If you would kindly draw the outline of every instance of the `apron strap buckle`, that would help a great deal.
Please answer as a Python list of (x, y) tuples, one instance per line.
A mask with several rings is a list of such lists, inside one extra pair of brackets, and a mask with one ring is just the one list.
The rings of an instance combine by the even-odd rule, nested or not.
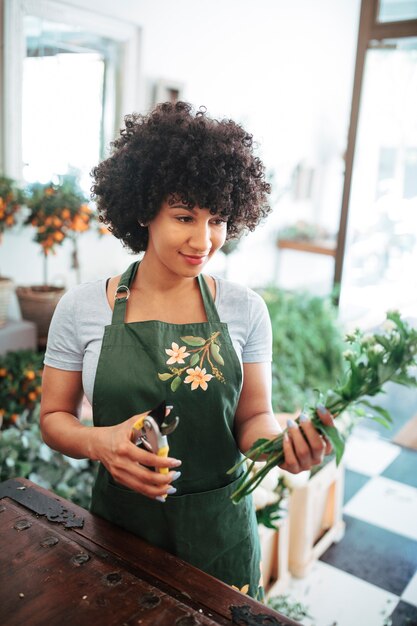
[[(125, 285), (119, 285), (116, 290), (115, 292), (114, 299), (116, 303), (119, 302), (125, 302), (129, 299), (130, 295), (130, 289)], [(125, 295), (122, 294), (125, 293)]]

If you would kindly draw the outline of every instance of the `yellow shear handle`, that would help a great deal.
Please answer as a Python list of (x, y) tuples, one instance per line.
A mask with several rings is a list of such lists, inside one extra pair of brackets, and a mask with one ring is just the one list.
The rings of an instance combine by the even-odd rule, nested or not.
[(144, 422), (147, 416), (143, 416), (138, 419), (133, 426), (133, 429), (138, 431), (142, 429), (144, 424)]
[[(168, 458), (169, 446), (164, 446), (159, 449), (157, 453), (157, 456)], [(167, 467), (160, 467), (159, 469), (158, 467), (158, 472), (162, 474), (168, 474), (169, 472), (169, 468)]]

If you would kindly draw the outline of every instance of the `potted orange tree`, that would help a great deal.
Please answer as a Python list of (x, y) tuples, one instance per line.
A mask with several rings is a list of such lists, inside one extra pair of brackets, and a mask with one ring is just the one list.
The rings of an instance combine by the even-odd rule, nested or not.
[[(2, 239), (3, 233), (8, 229), (13, 227), (16, 222), (16, 216), (19, 211), (24, 200), (24, 195), (13, 180), (4, 176), (0, 176), (0, 245)], [(0, 327), (5, 324), (7, 317), (7, 312), (11, 294), (13, 290), (13, 282), (11, 278), (5, 277), (0, 274)]]
[(65, 291), (65, 287), (49, 284), (48, 269), (49, 256), (56, 253), (56, 248), (62, 245), (67, 238), (73, 241), (73, 267), (78, 271), (77, 239), (79, 234), (89, 230), (96, 219), (94, 214), (88, 204), (85, 196), (78, 186), (73, 176), (63, 176), (58, 183), (50, 182), (46, 184), (35, 183), (29, 186), (26, 205), (29, 211), (25, 224), (32, 225), (35, 229), (34, 241), (40, 245), (43, 256), (43, 284), (26, 287), (21, 286), (16, 289), (23, 317), (36, 323), (38, 331), (38, 342), (40, 346), (45, 345), (50, 322), (55, 306)]

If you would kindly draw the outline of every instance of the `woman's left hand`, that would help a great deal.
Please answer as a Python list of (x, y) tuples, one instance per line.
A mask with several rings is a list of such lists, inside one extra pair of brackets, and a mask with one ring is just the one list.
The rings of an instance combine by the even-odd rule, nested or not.
[[(302, 471), (310, 470), (312, 466), (321, 464), (325, 455), (330, 454), (332, 450), (330, 442), (317, 431), (309, 419), (301, 413), (297, 423), (290, 418), (287, 422), (288, 429), (283, 441), (283, 449), (285, 457), (285, 462), (279, 466), (290, 473), (296, 474)], [(322, 422), (328, 426), (334, 426), (333, 418), (330, 412), (325, 408), (317, 407), (317, 413)]]

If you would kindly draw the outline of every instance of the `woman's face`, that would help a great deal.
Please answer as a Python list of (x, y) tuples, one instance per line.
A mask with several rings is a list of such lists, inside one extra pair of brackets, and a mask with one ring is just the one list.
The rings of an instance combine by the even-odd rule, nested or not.
[(146, 255), (152, 257), (153, 261), (161, 265), (161, 268), (183, 277), (193, 277), (199, 274), (208, 261), (213, 255), (225, 242), (227, 231), (227, 219), (218, 215), (212, 215), (209, 210), (196, 207), (190, 209), (180, 201), (170, 205), (166, 199), (162, 204), (158, 214), (148, 225), (149, 239)]

